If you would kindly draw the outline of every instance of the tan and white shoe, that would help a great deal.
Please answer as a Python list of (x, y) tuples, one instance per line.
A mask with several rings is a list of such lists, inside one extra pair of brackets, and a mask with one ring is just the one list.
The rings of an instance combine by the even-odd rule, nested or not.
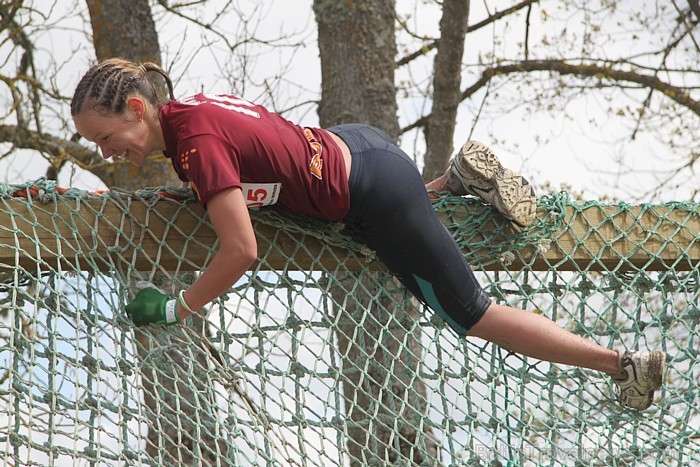
[(622, 405), (639, 410), (644, 410), (652, 404), (654, 397), (654, 391), (661, 388), (663, 381), (666, 356), (662, 351), (637, 351), (631, 352), (627, 351), (620, 355), (620, 373), (612, 377), (613, 382), (617, 385), (619, 401)]
[(527, 180), (519, 174), (503, 167), (497, 157), (490, 148), (483, 144), (475, 141), (468, 141), (452, 159), (446, 172), (447, 184), (455, 195), (471, 195), (479, 197), (491, 205), (503, 216), (510, 220), (518, 230), (528, 227), (535, 221), (536, 197), (534, 190)]

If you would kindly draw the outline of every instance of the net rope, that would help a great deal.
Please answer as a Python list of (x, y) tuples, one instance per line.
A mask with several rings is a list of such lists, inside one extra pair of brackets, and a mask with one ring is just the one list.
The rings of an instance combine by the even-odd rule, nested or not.
[[(134, 327), (123, 311), (139, 281), (147, 280), (171, 293), (190, 284), (198, 273), (188, 250), (200, 249), (210, 260), (217, 248), (195, 230), (179, 249), (136, 228), (140, 212), (182, 235), (182, 215), (201, 213), (189, 192), (162, 187), (134, 192), (65, 190), (42, 178), (19, 185), (0, 184), (0, 429), (1, 456), (6, 465), (239, 465), (243, 466), (414, 465), (700, 465), (700, 359), (699, 257), (692, 257), (700, 205), (683, 202), (642, 205), (614, 204), (602, 212), (634, 215), (638, 221), (615, 231), (633, 245), (612, 262), (598, 259), (617, 247), (611, 241), (598, 250), (596, 233), (616, 220), (612, 214), (589, 223), (573, 248), (559, 235), (586, 210), (601, 203), (572, 201), (565, 192), (539, 197), (537, 223), (521, 234), (511, 234), (498, 215), (475, 199), (437, 196), (433, 204), (464, 251), (490, 296), (497, 302), (544, 314), (569, 330), (613, 349), (663, 349), (668, 356), (665, 384), (651, 409), (640, 412), (619, 407), (610, 379), (599, 373), (522, 357), (478, 339), (458, 337), (435, 313), (421, 306), (378, 265), (372, 251), (340, 224), (327, 223), (269, 208), (250, 211), (255, 224), (272, 227), (269, 248), (249, 272), (206, 310), (206, 316), (191, 318), (185, 325)], [(534, 260), (561, 246), (563, 251), (585, 250), (593, 260), (571, 267)], [(116, 240), (104, 241), (105, 223), (118, 232)], [(282, 251), (287, 260), (282, 268), (270, 259)], [(148, 258), (149, 267), (134, 267), (136, 255)], [(162, 258), (175, 255), (178, 261), (165, 267)], [(279, 246), (293, 238), (292, 254)], [(644, 264), (632, 259), (641, 252), (650, 259)], [(200, 228), (209, 227), (206, 216), (200, 216)], [(671, 260), (658, 252), (677, 251)], [(312, 256), (312, 267), (298, 259)], [(350, 267), (351, 259), (367, 267)], [(541, 254), (524, 255), (528, 247)]]

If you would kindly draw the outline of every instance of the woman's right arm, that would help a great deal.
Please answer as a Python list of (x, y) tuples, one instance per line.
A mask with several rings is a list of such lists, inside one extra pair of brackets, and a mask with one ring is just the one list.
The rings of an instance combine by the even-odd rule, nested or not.
[[(209, 217), (219, 241), (219, 249), (210, 264), (192, 286), (185, 291), (183, 297), (187, 305), (193, 310), (198, 310), (227, 291), (249, 268), (257, 257), (257, 243), (249, 213), (240, 188), (227, 188), (217, 193), (207, 201), (207, 209)], [(184, 319), (191, 314), (180, 306), (179, 314), (180, 319)]]

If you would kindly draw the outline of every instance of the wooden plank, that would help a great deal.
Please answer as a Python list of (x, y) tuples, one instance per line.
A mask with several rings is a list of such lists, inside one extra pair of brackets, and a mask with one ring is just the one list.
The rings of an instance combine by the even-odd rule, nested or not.
[[(66, 200), (46, 205), (34, 201), (32, 205), (21, 199), (6, 199), (0, 207), (0, 264), (12, 266), (19, 265), (29, 271), (48, 267), (71, 271), (79, 269), (96, 269), (104, 271), (125, 268), (141, 270), (159, 269), (166, 271), (200, 270), (211, 260), (216, 248), (216, 235), (207, 220), (203, 209), (195, 204), (184, 205), (170, 201), (160, 201), (155, 204), (128, 200), (120, 204), (111, 200), (91, 199), (78, 201)], [(317, 269), (321, 266), (333, 268), (339, 263), (346, 262), (349, 268), (358, 269), (368, 265), (344, 249), (338, 247), (330, 248), (308, 235), (301, 239), (298, 235), (276, 229), (260, 222), (254, 222), (258, 243), (259, 257), (265, 259), (257, 266), (266, 269), (293, 269), (300, 270)], [(318, 258), (324, 251), (330, 255), (326, 258)]]
[[(0, 264), (2, 268), (21, 266), (30, 271), (48, 267), (64, 270), (88, 269), (109, 270), (128, 268), (143, 270), (185, 271), (202, 269), (212, 258), (216, 247), (216, 236), (206, 219), (204, 211), (196, 204), (183, 204), (166, 200), (156, 202), (92, 197), (87, 199), (75, 200), (59, 198), (48, 204), (20, 199), (4, 199), (0, 208)], [(568, 207), (562, 226), (550, 238), (549, 248), (542, 252), (533, 244), (514, 250), (514, 261), (507, 267), (515, 271), (524, 267), (535, 270), (627, 270), (636, 268), (689, 270), (698, 266), (700, 259), (700, 245), (697, 238), (700, 231), (700, 219), (697, 212), (672, 205), (637, 206), (617, 205), (594, 205), (583, 208)], [(257, 267), (264, 269), (317, 270), (321, 268), (333, 271), (340, 263), (351, 270), (382, 267), (377, 261), (370, 262), (340, 247), (328, 247), (312, 236), (281, 230), (258, 221), (253, 213), (260, 257)], [(493, 245), (493, 250), (467, 251), (473, 257), (492, 258), (499, 254), (498, 244), (509, 239), (493, 233), (502, 220), (494, 215), (492, 224), (474, 235), (475, 244), (485, 243)], [(439, 213), (448, 225), (479, 212), (460, 207), (448, 223), (444, 213)], [(501, 262), (493, 259), (483, 269), (503, 269)]]
[(623, 205), (595, 205), (582, 210), (567, 209), (564, 226), (555, 236), (552, 243), (552, 250), (543, 257), (551, 264), (568, 261), (567, 269), (610, 270), (616, 268), (625, 270), (641, 268), (648, 270), (689, 270), (698, 266), (700, 258), (700, 245), (697, 238), (700, 231), (700, 218), (696, 211), (688, 211), (672, 205), (637, 206)]

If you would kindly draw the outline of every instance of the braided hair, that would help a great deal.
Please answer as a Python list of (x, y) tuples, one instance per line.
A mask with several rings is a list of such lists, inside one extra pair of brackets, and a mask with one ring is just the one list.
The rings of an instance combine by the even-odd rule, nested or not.
[(90, 68), (78, 83), (71, 101), (71, 115), (76, 116), (87, 106), (99, 112), (110, 113), (119, 115), (125, 110), (127, 99), (135, 94), (140, 95), (155, 107), (159, 102), (154, 84), (148, 79), (147, 74), (152, 71), (158, 73), (164, 78), (168, 88), (170, 99), (175, 101), (172, 81), (167, 74), (159, 65), (149, 62), (138, 65), (132, 62), (117, 58), (113, 58), (101, 62)]

